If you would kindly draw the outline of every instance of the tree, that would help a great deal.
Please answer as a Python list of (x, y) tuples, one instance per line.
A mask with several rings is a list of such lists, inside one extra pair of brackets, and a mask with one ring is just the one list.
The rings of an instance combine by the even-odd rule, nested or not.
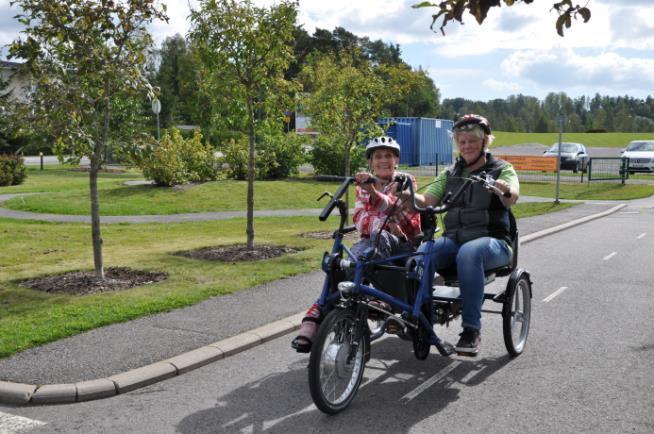
[(178, 123), (193, 124), (197, 121), (198, 96), (197, 75), (197, 66), (194, 58), (183, 37), (178, 34), (164, 39), (160, 51), (160, 62), (158, 70), (153, 81), (160, 90), (159, 98), (161, 102), (161, 117), (163, 127), (171, 127)]
[(351, 174), (350, 155), (353, 148), (357, 143), (363, 142), (365, 138), (377, 134), (381, 131), (376, 122), (383, 113), (384, 100), (390, 97), (389, 90), (369, 62), (356, 67), (351, 64), (352, 56), (342, 56), (338, 61), (332, 56), (315, 57), (303, 71), (303, 79), (310, 84), (311, 92), (303, 103), (305, 111), (311, 118), (311, 126), (321, 134), (328, 137), (344, 160), (345, 177)]
[(191, 39), (199, 51), (205, 72), (210, 74), (214, 88), (231, 96), (225, 102), (231, 107), (228, 114), (233, 126), (245, 128), (249, 141), (247, 204), (247, 249), (252, 250), (254, 246), (253, 208), (254, 204), (255, 152), (257, 130), (262, 123), (269, 122), (273, 116), (280, 121), (284, 111), (280, 106), (280, 98), (288, 93), (288, 84), (284, 79), (284, 73), (292, 60), (293, 50), (294, 23), (297, 15), (297, 2), (284, 0), (277, 5), (266, 8), (255, 7), (250, 0), (240, 2), (233, 0), (200, 0), (200, 9), (191, 11), (192, 30)]
[(145, 91), (153, 93), (143, 74), (146, 50), (151, 46), (151, 38), (146, 26), (155, 19), (166, 20), (165, 8), (159, 9), (152, 0), (109, 0), (100, 2), (81, 0), (16, 0), (11, 4), (18, 4), (24, 12), (16, 17), (25, 27), (25, 39), (19, 38), (10, 46), (10, 57), (24, 59), (26, 69), (36, 84), (29, 109), (24, 112), (26, 117), (34, 128), (54, 138), (53, 149), (61, 159), (68, 152), (79, 158), (86, 156), (90, 161), (89, 181), (91, 206), (92, 236), (96, 279), (104, 280), (97, 178), (104, 161), (105, 149), (112, 137), (112, 100)]
[[(413, 8), (435, 7), (438, 8), (438, 12), (432, 16), (432, 21), (430, 28), (434, 31), (434, 27), (438, 20), (442, 18), (442, 23), (439, 29), (444, 36), (445, 34), (444, 29), (447, 25), (449, 21), (454, 20), (463, 24), (463, 14), (466, 10), (475, 17), (476, 21), (481, 25), (486, 18), (491, 7), (501, 7), (501, 0), (444, 0), (437, 4), (428, 1), (424, 1), (414, 5)], [(577, 19), (578, 15), (585, 23), (591, 18), (591, 12), (587, 7), (578, 5), (573, 5), (571, 0), (561, 0), (553, 4), (553, 8), (558, 12), (559, 16), (555, 24), (557, 32), (560, 36), (564, 36), (564, 28), (570, 28), (572, 23), (572, 18)], [(535, 0), (503, 0), (504, 4), (509, 7), (521, 2), (527, 4), (531, 4)]]

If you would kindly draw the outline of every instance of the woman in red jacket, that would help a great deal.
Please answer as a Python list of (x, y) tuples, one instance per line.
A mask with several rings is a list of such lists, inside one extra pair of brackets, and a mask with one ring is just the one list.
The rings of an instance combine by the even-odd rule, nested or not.
[[(366, 157), (369, 162), (370, 172), (359, 172), (354, 176), (357, 184), (355, 210), (353, 216), (354, 223), (361, 236), (360, 240), (352, 245), (351, 250), (354, 255), (362, 257), (369, 248), (376, 248), (378, 257), (385, 257), (414, 250), (414, 240), (421, 234), (420, 215), (408, 207), (402, 207), (397, 196), (396, 185), (393, 181), (396, 175), (410, 176), (416, 189), (416, 183), (413, 176), (396, 171), (399, 162), (400, 146), (392, 137), (382, 136), (371, 140), (366, 147)], [(291, 344), (296, 351), (305, 353), (310, 352), (313, 339), (324, 315), (319, 304), (315, 302), (304, 317), (298, 334)]]

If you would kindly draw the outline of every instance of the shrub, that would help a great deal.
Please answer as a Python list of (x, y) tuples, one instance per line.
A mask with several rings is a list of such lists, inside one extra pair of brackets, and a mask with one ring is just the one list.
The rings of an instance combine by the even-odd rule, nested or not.
[[(299, 167), (305, 160), (303, 147), (304, 139), (294, 134), (286, 134), (280, 133), (262, 137), (256, 143), (255, 168), (255, 179), (281, 179), (296, 175), (299, 171)], [(227, 177), (241, 181), (247, 179), (249, 153), (249, 145), (248, 138), (244, 136), (237, 140), (231, 140), (225, 149), (224, 162), (228, 164)]]
[(137, 166), (141, 168), (145, 177), (154, 181), (157, 185), (170, 186), (192, 182), (205, 182), (217, 179), (217, 159), (214, 155), (214, 151), (211, 145), (202, 143), (202, 135), (197, 129), (192, 138), (185, 139), (177, 128), (172, 128), (164, 133), (159, 144), (146, 144), (140, 147), (137, 152), (132, 152), (132, 159)]
[(227, 177), (238, 180), (243, 180), (247, 179), (248, 169), (249, 145), (247, 142), (247, 138), (242, 137), (239, 139), (234, 139), (230, 140), (225, 150), (223, 161), (228, 165), (227, 172)]
[[(310, 154), (309, 161), (313, 166), (316, 174), (325, 175), (335, 175), (342, 176), (345, 172), (345, 155), (342, 146), (334, 143), (329, 137), (321, 136), (313, 143), (313, 148)], [(356, 146), (351, 150), (350, 157), (350, 165), (351, 173), (355, 173), (359, 169), (366, 167), (365, 148), (361, 146)]]
[(13, 155), (0, 155), (0, 186), (18, 185), (22, 183), (26, 176), (26, 170), (23, 158)]
[(301, 136), (292, 133), (286, 134), (281, 133), (264, 138), (257, 154), (256, 162), (258, 177), (265, 179), (279, 179), (286, 178), (299, 173), (299, 166), (305, 162), (304, 146), (305, 139)]

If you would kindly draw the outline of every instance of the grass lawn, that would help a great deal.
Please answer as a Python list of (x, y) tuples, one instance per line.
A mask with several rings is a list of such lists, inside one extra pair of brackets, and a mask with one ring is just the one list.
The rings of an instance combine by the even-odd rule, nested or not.
[[(630, 141), (635, 140), (654, 140), (654, 133), (633, 133), (612, 132), (608, 133), (563, 133), (563, 141), (583, 143), (586, 147), (600, 147), (625, 148)], [(558, 133), (529, 133), (507, 132), (496, 131), (494, 134), (496, 138), (491, 147), (506, 146), (529, 143), (540, 143), (549, 147), (559, 140)]]
[[(103, 187), (100, 193), (100, 203), (101, 215), (107, 216), (124, 215), (146, 215), (246, 210), (246, 181), (224, 180), (181, 188), (168, 188), (148, 186), (126, 186), (121, 184), (123, 178), (111, 177), (103, 180)], [(287, 209), (320, 208), (326, 204), (326, 198), (319, 203), (316, 199), (325, 191), (334, 192), (338, 184), (331, 182), (319, 182), (308, 179), (293, 179), (280, 181), (256, 181), (255, 186), (255, 209)], [(67, 190), (40, 195), (33, 195), (18, 197), (7, 201), (3, 206), (18, 210), (44, 213), (61, 214), (89, 215), (90, 204), (88, 189), (75, 187)], [(611, 199), (622, 200), (648, 197), (654, 194), (654, 185), (606, 183), (561, 184), (560, 197), (564, 199)], [(521, 183), (521, 194), (555, 198), (555, 184), (529, 183)], [(429, 177), (418, 177), (418, 184), (423, 186), (434, 179)], [(354, 192), (352, 188), (350, 198), (353, 205)], [(0, 187), (0, 195), (4, 192)]]
[[(42, 172), (38, 167), (28, 166), (26, 168), (27, 177), (23, 184), (15, 186), (6, 186), (0, 187), (0, 194), (13, 193), (50, 192), (62, 192), (76, 190), (82, 190), (88, 193), (89, 187), (89, 173), (74, 167), (58, 165), (46, 165)], [(131, 169), (122, 173), (108, 172), (101, 172), (98, 181), (99, 189), (118, 186), (128, 180), (143, 178), (141, 172), (137, 169)]]
[[(144, 270), (169, 272), (169, 280), (117, 292), (79, 296), (46, 293), (21, 287), (17, 281), (40, 276), (93, 268), (89, 225), (62, 224), (0, 219), (0, 233), (12, 235), (0, 237), (0, 357), (5, 357), (26, 349), (101, 326), (190, 305), (213, 296), (232, 293), (248, 287), (301, 273), (318, 270), (323, 251), (330, 249), (330, 240), (318, 240), (299, 237), (302, 232), (334, 229), (337, 224), (336, 216), (324, 224), (315, 217), (294, 217), (290, 218), (256, 218), (255, 223), (255, 241), (260, 244), (286, 245), (304, 250), (300, 252), (261, 262), (229, 264), (194, 260), (175, 255), (177, 251), (209, 246), (244, 243), (244, 219), (196, 223), (129, 225), (103, 225), (105, 267), (124, 266)], [(518, 217), (534, 215), (566, 208), (571, 204), (528, 203), (515, 206), (515, 212)]]
[[(587, 200), (626, 200), (650, 197), (654, 194), (654, 185), (640, 184), (628, 184), (624, 185), (617, 183), (582, 183), (577, 184), (560, 184), (560, 199)], [(555, 198), (555, 185), (550, 183), (521, 183), (520, 188), (521, 195)]]

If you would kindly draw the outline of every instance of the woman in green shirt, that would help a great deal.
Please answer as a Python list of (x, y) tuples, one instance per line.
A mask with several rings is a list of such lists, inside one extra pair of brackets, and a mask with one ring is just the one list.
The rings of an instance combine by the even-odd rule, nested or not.
[[(424, 194), (416, 194), (416, 201), (419, 206), (438, 206), (442, 199), (458, 189), (469, 175), (484, 173), (493, 177), (498, 191), (487, 192), (481, 184), (476, 183), (452, 205), (445, 217), (445, 230), (442, 237), (435, 241), (432, 252), (432, 259), (436, 269), (444, 269), (456, 263), (463, 305), (462, 320), (463, 331), (455, 348), (460, 355), (475, 356), (479, 350), (481, 322), (481, 309), (484, 299), (484, 271), (508, 264), (511, 260), (511, 245), (513, 241), (510, 231), (509, 208), (517, 201), (519, 194), (519, 184), (516, 172), (510, 163), (493, 157), (487, 150), (493, 138), (488, 120), (480, 115), (469, 114), (460, 118), (453, 126), (453, 139), (458, 148), (460, 156), (454, 165), (441, 173)], [(403, 192), (403, 200), (409, 193)]]

